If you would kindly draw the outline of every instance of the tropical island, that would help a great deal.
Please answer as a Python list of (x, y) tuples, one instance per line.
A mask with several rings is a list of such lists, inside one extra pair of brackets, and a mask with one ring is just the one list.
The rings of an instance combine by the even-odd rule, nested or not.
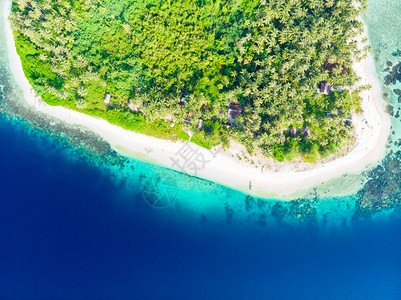
[(191, 134), (191, 142), (209, 148), (233, 139), (245, 145), (249, 151), (259, 149), (278, 160), (290, 160), (301, 153), (306, 161), (314, 161), (319, 155), (328, 156), (352, 137), (351, 114), (360, 109), (359, 91), (350, 89), (358, 79), (352, 68), (353, 59), (360, 59), (363, 52), (357, 48), (356, 37), (363, 31), (363, 25), (358, 19), (360, 12), (366, 8), (366, 0), (354, 1), (341, 0), (289, 1), (228, 0), (220, 1), (159, 0), (129, 1), (110, 0), (82, 1), (19, 0), (13, 2), (11, 19), (16, 38), (17, 49), (23, 63), (24, 71), (36, 92), (48, 104), (59, 105), (104, 118), (110, 122), (131, 130), (162, 138), (188, 140)]
[[(169, 1), (69, 0), (19, 0), (12, 2), (10, 20), (14, 37), (9, 38), (10, 60), (15, 62), (14, 71), (26, 92), (28, 102), (35, 105), (37, 98), (44, 102), (36, 109), (91, 129), (107, 139), (119, 151), (127, 155), (172, 167), (172, 159), (188, 141), (199, 146), (196, 150), (212, 157), (204, 159), (202, 168), (195, 175), (244, 190), (252, 189), (260, 194), (266, 191), (288, 193), (349, 172), (359, 171), (382, 156), (389, 129), (389, 122), (383, 114), (379, 84), (374, 75), (373, 61), (364, 42), (364, 26), (359, 15), (366, 9), (367, 1), (325, 0), (260, 1), (256, 0), (230, 1), (201, 1), (173, 0)], [(230, 144), (243, 145), (249, 153), (280, 161), (300, 160), (310, 162), (340, 153), (342, 157), (316, 168), (283, 170), (282, 175), (245, 156), (219, 155), (216, 159), (217, 147), (228, 148)], [(248, 165), (234, 165), (239, 160)], [(13, 56), (13, 49), (18, 52), (19, 58)], [(206, 171), (203, 164), (211, 161)], [(298, 183), (287, 187), (291, 180)], [(119, 126), (114, 128), (104, 120)], [(29, 97), (30, 85), (34, 91)]]

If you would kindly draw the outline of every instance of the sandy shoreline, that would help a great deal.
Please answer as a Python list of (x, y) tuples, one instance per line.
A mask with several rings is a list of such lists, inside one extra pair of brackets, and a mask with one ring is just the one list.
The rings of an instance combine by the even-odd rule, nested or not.
[[(374, 62), (371, 55), (362, 61), (354, 64), (354, 69), (362, 79), (361, 84), (370, 84), (373, 89), (361, 93), (363, 100), (362, 106), (364, 110), (363, 116), (354, 118), (357, 141), (356, 145), (352, 151), (346, 155), (323, 165), (317, 165), (314, 169), (303, 171), (294, 169), (278, 171), (267, 169), (262, 173), (261, 168), (239, 162), (238, 158), (232, 157), (229, 151), (213, 153), (196, 145), (163, 140), (129, 131), (107, 122), (107, 121), (61, 107), (52, 107), (42, 102), (35, 96), (31, 86), (24, 75), (21, 62), (16, 51), (13, 37), (9, 22), (6, 21), (7, 48), (11, 68), (16, 81), (23, 91), (27, 103), (39, 111), (67, 122), (83, 126), (98, 134), (111, 144), (114, 149), (125, 155), (181, 171), (181, 167), (174, 166), (176, 160), (182, 162), (184, 158), (188, 158), (190, 153), (196, 153), (191, 156), (197, 158), (195, 163), (192, 159), (192, 167), (188, 164), (186, 170), (190, 175), (194, 175), (194, 168), (197, 176), (239, 190), (258, 196), (285, 198), (291, 197), (291, 193), (310, 188), (321, 183), (338, 177), (345, 174), (361, 172), (371, 164), (381, 159), (385, 153), (385, 148), (391, 125), (389, 116), (384, 112), (384, 102), (381, 97), (380, 83), (376, 77)], [(2, 8), (7, 21), (10, 11), (10, 3), (6, 2), (6, 7)], [(252, 184), (252, 191), (248, 190), (250, 180)], [(181, 155), (184, 150), (188, 151)]]

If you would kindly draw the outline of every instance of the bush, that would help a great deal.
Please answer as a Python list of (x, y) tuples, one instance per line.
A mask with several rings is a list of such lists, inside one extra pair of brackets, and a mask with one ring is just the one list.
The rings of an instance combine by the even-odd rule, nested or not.
[(309, 149), (305, 152), (303, 153), (302, 157), (305, 162), (309, 162), (311, 163), (316, 162), (316, 161), (319, 157), (319, 150), (318, 152), (319, 147), (315, 144), (309, 144), (311, 145)]

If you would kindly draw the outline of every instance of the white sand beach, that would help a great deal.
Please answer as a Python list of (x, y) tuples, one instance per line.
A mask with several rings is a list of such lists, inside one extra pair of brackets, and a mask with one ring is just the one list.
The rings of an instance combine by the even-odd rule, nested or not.
[[(98, 134), (111, 144), (116, 151), (128, 156), (178, 170), (183, 171), (174, 162), (183, 163), (184, 158), (188, 160), (191, 152), (194, 160), (183, 170), (194, 176), (194, 170), (196, 166), (196, 176), (222, 184), (226, 186), (258, 196), (274, 196), (280, 198), (288, 198), (294, 192), (310, 188), (318, 184), (349, 173), (358, 173), (364, 170), (371, 164), (383, 158), (385, 152), (385, 148), (391, 125), (389, 116), (384, 112), (384, 102), (381, 96), (380, 84), (376, 76), (373, 58), (371, 54), (361, 62), (355, 63), (354, 68), (362, 79), (361, 84), (370, 84), (373, 88), (362, 93), (363, 101), (363, 115), (353, 117), (356, 134), (356, 146), (347, 154), (330, 162), (317, 164), (306, 170), (299, 164), (287, 163), (288, 168), (279, 168), (264, 167), (257, 163), (245, 163), (245, 158), (239, 160), (236, 156), (239, 150), (235, 146), (225, 151), (211, 152), (192, 143), (174, 142), (158, 139), (126, 130), (111, 124), (102, 119), (90, 116), (61, 107), (49, 106), (35, 96), (31, 86), (24, 75), (20, 59), (16, 51), (13, 37), (9, 22), (7, 22), (7, 47), (11, 67), (17, 82), (22, 89), (28, 104), (38, 111), (72, 124), (77, 124), (89, 129)], [(3, 12), (8, 16), (10, 12), (10, 2), (3, 8)], [(252, 185), (252, 190), (248, 190), (250, 181)], [(183, 150), (187, 151), (184, 155)]]

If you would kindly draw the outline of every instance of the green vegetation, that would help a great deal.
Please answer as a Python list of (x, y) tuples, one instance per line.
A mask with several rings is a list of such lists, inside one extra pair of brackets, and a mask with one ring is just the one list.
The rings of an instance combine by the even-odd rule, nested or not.
[[(61, 105), (103, 118), (122, 127), (162, 138), (189, 140), (188, 131), (192, 133), (191, 141), (207, 148), (236, 139), (252, 151), (258, 148), (279, 160), (290, 160), (301, 154), (306, 161), (314, 161), (319, 155), (327, 156), (351, 137), (352, 126), (344, 126), (344, 122), (352, 111), (360, 109), (359, 96), (344, 89), (325, 95), (316, 93), (317, 83), (325, 81), (335, 86), (350, 87), (356, 82), (356, 76), (351, 68), (352, 57), (360, 58), (364, 51), (357, 50), (355, 38), (363, 28), (357, 17), (366, 6), (366, 0), (214, 0), (208, 1), (172, 0), (18, 0), (13, 3), (12, 22), (18, 51), (27, 77), (43, 100), (52, 105)], [(227, 124), (227, 109), (231, 102), (240, 104), (243, 111)], [(103, 100), (106, 93), (111, 95), (111, 103), (107, 106)], [(128, 109), (128, 99), (137, 109)], [(297, 128), (295, 136), (290, 134), (290, 128)], [(198, 119), (203, 119), (203, 126), (199, 128)], [(165, 122), (162, 118), (173, 119)]]

